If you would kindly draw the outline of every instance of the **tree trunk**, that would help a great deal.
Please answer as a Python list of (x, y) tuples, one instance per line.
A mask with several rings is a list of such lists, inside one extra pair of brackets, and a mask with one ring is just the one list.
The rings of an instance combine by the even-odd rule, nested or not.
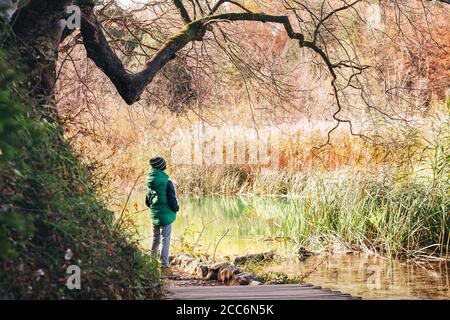
[(66, 6), (71, 4), (73, 0), (31, 0), (28, 4), (16, 11), (12, 17), (10, 23), (16, 37), (16, 45), (19, 51), (19, 57), (11, 57), (25, 67), (24, 73), (26, 77), (25, 85), (26, 89), (36, 102), (36, 106), (44, 111), (45, 117), (53, 121), (57, 120), (57, 115), (54, 100), (54, 88), (56, 76), (56, 71), (57, 51), (61, 38), (61, 34), (65, 27)]

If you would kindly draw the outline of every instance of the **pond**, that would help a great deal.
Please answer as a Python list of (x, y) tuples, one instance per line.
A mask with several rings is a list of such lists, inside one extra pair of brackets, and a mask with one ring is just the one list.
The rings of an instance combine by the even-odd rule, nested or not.
[[(180, 210), (175, 221), (173, 231), (173, 247), (177, 248), (195, 245), (194, 249), (198, 252), (212, 256), (215, 252), (216, 257), (227, 255), (250, 253), (275, 249), (283, 251), (289, 250), (290, 246), (286, 244), (286, 238), (282, 231), (284, 220), (280, 208), (287, 209), (289, 201), (281, 198), (259, 198), (255, 199), (235, 197), (185, 197), (180, 200)], [(141, 241), (145, 246), (149, 247), (151, 243), (151, 222), (148, 214), (145, 212), (139, 215), (137, 222), (140, 232)]]
[(367, 299), (450, 299), (450, 282), (448, 266), (440, 268), (436, 266), (428, 268), (421, 267), (412, 262), (407, 263), (392, 259), (387, 259), (371, 255), (355, 253), (350, 254), (340, 253), (328, 257), (314, 256), (303, 262), (289, 261), (268, 266), (265, 271), (282, 272), (290, 276), (312, 272), (304, 281), (312, 284), (344, 292)]
[[(282, 272), (292, 277), (311, 272), (305, 282), (359, 296), (368, 299), (450, 299), (449, 286), (450, 288), (448, 265), (422, 267), (412, 262), (407, 263), (394, 259), (388, 259), (360, 253), (344, 254), (334, 254), (326, 258), (322, 255), (313, 256), (302, 262), (292, 257), (297, 247), (288, 239), (294, 237), (288, 230), (294, 223), (308, 223), (308, 221), (293, 221), (289, 213), (296, 209), (296, 204), (300, 199), (266, 197), (250, 198), (207, 196), (209, 197), (185, 197), (180, 199), (180, 209), (173, 231), (173, 251), (189, 252), (193, 250), (218, 258), (222, 256), (260, 252), (275, 250), (288, 258), (283, 262), (265, 267), (267, 272)], [(151, 241), (151, 223), (148, 213), (145, 211), (140, 213), (136, 219), (140, 239), (143, 246), (149, 249)], [(141, 203), (142, 194), (133, 195), (132, 202)]]

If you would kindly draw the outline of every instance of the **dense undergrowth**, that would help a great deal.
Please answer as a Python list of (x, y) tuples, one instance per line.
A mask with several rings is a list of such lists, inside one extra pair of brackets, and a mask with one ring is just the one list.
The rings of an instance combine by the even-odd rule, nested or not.
[(390, 172), (383, 175), (372, 175), (354, 170), (340, 173), (304, 174), (302, 178), (297, 174), (296, 194), (288, 197), (282, 206), (278, 205), (270, 197), (263, 201), (248, 202), (251, 209), (259, 219), (274, 220), (279, 227), (277, 235), (284, 238), (293, 240), (300, 245), (315, 249), (341, 247), (350, 249), (376, 252), (383, 255), (412, 258), (422, 258), (430, 255), (444, 257), (449, 253), (450, 202), (448, 196), (448, 170), (443, 170), (437, 177), (424, 176), (417, 173), (405, 176)]
[[(161, 289), (157, 261), (140, 251), (137, 246), (118, 231), (112, 212), (106, 209), (105, 201), (98, 198), (96, 183), (92, 178), (91, 172), (69, 145), (62, 137), (62, 124), (46, 122), (37, 108), (33, 107), (34, 99), (23, 92), (16, 67), (10, 65), (7, 59), (9, 49), (4, 47), (0, 53), (0, 248), (0, 299), (145, 299), (159, 297)], [(81, 289), (69, 289), (66, 285), (68, 265), (78, 265), (81, 271)], [(2, 40), (8, 35), (1, 33)]]

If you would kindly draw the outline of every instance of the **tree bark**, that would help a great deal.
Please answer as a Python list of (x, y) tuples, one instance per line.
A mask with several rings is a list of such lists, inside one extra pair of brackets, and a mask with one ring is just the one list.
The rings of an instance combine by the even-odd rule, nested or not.
[(36, 99), (37, 105), (45, 110), (50, 118), (56, 119), (56, 110), (52, 102), (54, 95), (55, 73), (55, 67), (57, 59), (57, 51), (65, 25), (66, 6), (73, 2), (70, 0), (32, 0), (25, 6), (17, 10), (12, 17), (10, 23), (15, 35), (16, 45), (21, 56), (11, 58), (18, 61), (25, 69), (26, 79), (25, 83), (30, 95)]

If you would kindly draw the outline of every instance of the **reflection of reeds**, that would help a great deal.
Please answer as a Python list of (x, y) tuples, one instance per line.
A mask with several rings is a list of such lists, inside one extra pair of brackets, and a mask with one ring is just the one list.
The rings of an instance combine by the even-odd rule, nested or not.
[(219, 246), (221, 242), (228, 234), (230, 230), (231, 229), (227, 229), (225, 233), (222, 235), (221, 236), (215, 245), (212, 258), (212, 261), (215, 262), (215, 260), (217, 249)]
[(277, 283), (289, 284), (300, 283), (304, 283), (305, 279), (319, 270), (322, 265), (330, 258), (330, 254), (326, 253), (317, 263), (308, 269), (302, 272), (298, 271), (296, 275), (289, 275), (283, 272), (279, 272), (271, 271), (268, 272), (264, 270), (269, 266), (274, 264), (273, 262), (261, 263), (249, 263), (244, 265), (243, 268), (259, 275), (261, 275), (263, 281), (265, 282), (269, 281)]

